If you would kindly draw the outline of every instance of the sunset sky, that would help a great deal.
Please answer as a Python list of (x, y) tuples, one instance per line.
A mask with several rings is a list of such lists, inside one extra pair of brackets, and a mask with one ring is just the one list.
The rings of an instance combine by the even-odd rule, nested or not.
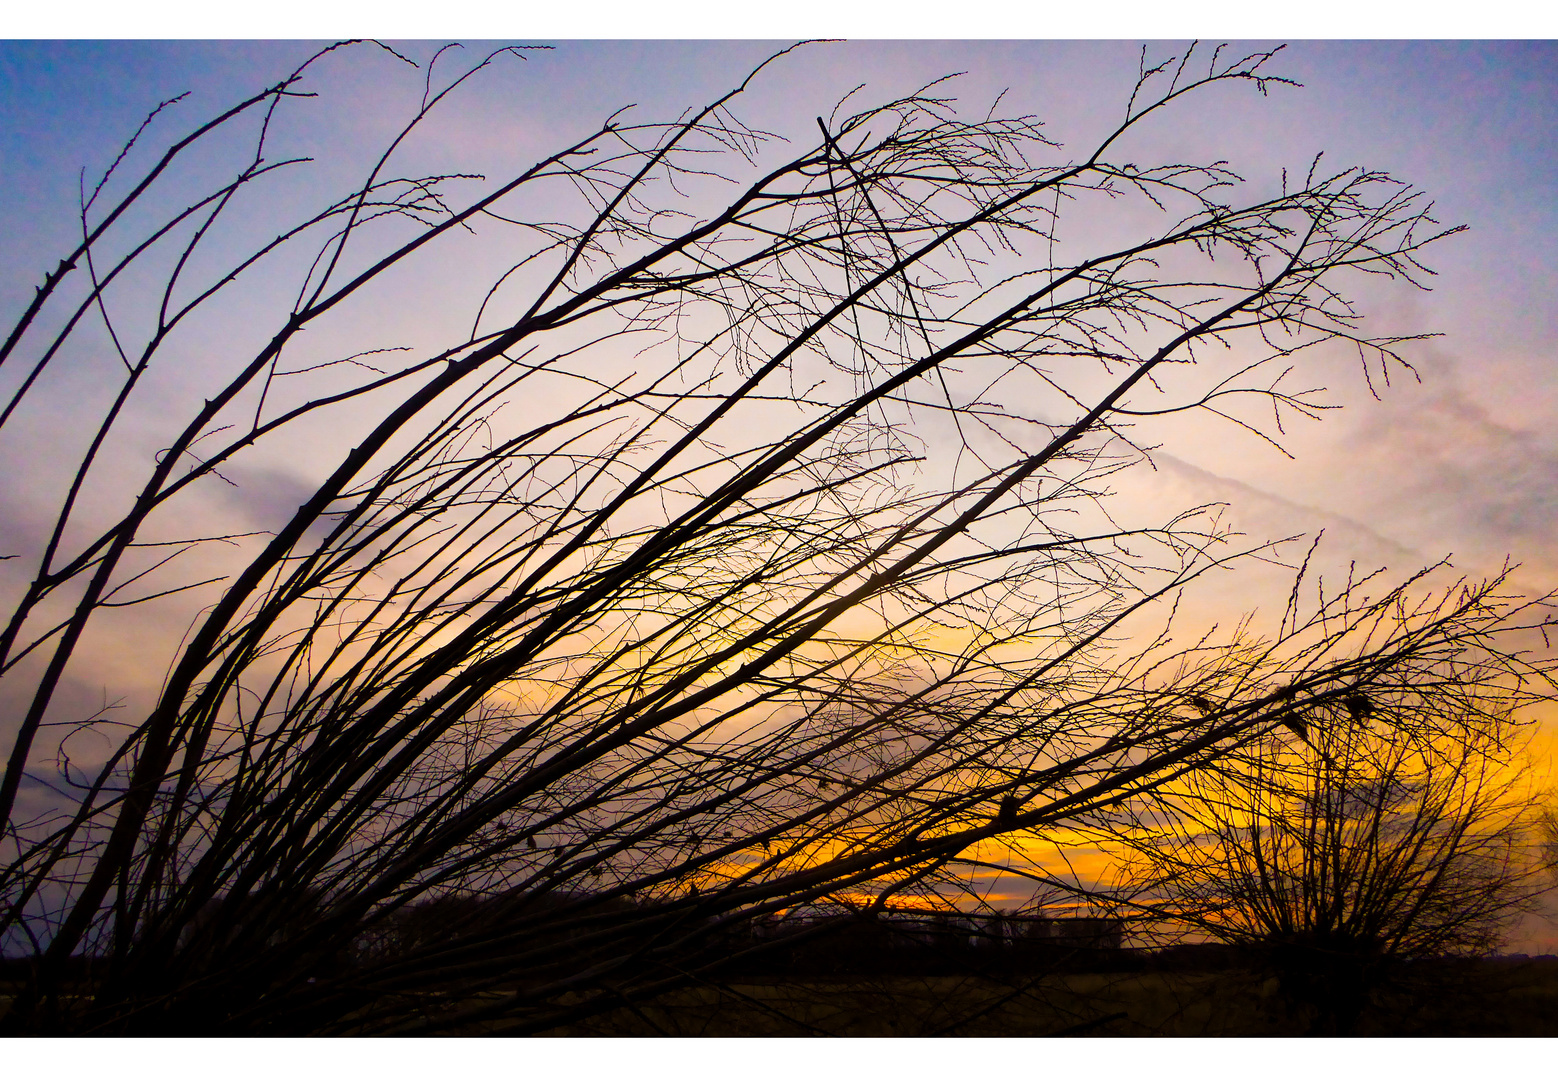
[[(1130, 146), (1143, 161), (1224, 159), (1258, 188), (1274, 186), (1283, 169), (1301, 174), (1321, 151), (1334, 170), (1353, 164), (1384, 170), (1429, 192), (1442, 224), (1471, 226), (1429, 251), (1432, 292), (1373, 285), (1359, 291), (1371, 333), (1443, 335), (1404, 347), (1422, 382), (1398, 372), (1376, 401), (1355, 364), (1328, 361), (1313, 373), (1340, 410), (1290, 428), (1282, 441), (1293, 458), (1232, 427), (1194, 419), (1162, 424), (1155, 434), (1157, 471), (1138, 470), (1115, 482), (1125, 512), (1155, 518), (1198, 503), (1227, 502), (1231, 522), (1254, 541), (1325, 530), (1324, 568), (1385, 566), (1398, 577), (1448, 556), (1458, 572), (1479, 578), (1517, 561), (1516, 588), (1534, 594), (1558, 588), (1558, 44), (1551, 42), (1296, 42), (1275, 59), (1271, 71), (1304, 86), (1212, 93)], [(89, 186), (156, 103), (190, 90), (169, 132), (277, 80), (317, 48), (308, 42), (5, 42), (0, 50), (0, 312), (15, 313), (77, 236), (78, 174), (85, 168)], [(506, 44), (552, 45), (499, 63), (448, 107), (408, 155), (449, 171), (510, 172), (591, 130), (616, 108), (633, 103), (646, 118), (669, 119), (726, 91), (786, 42), (467, 41), (467, 59)], [(738, 110), (749, 124), (803, 141), (815, 137), (815, 118), (860, 82), (869, 101), (883, 100), (960, 71), (944, 91), (979, 116), (1003, 90), (1003, 109), (1041, 116), (1050, 137), (1079, 149), (1118, 120), (1137, 70), (1141, 46), (1132, 42), (861, 41), (808, 46), (762, 74)], [(290, 138), (329, 144), (340, 156), (286, 190), (289, 198), (313, 203), (336, 194), (353, 160), (381, 143), (421, 96), (420, 76), (385, 52), (321, 66), (313, 81), (327, 107), (295, 109)], [(1280, 609), (1287, 583), (1283, 570), (1256, 566), (1207, 586), (1205, 604)], [(1, 536), (54, 509), (35, 476), (0, 476)], [(463, 304), (484, 273), (452, 264), (430, 290)], [(271, 488), (255, 487), (250, 497), (287, 504), (287, 462), (275, 462)], [(389, 42), (422, 64), (437, 50), (427, 42)], [(376, 329), (418, 332), (385, 310)], [(1161, 42), (1148, 51), (1158, 57), (1178, 48)], [(1276, 42), (1239, 42), (1246, 53)], [(56, 389), (62, 413), (72, 390)]]

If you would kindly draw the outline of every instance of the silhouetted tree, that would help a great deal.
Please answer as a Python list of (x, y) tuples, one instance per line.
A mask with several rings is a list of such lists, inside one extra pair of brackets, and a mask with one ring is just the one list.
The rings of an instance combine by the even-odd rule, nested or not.
[[(617, 117), (505, 180), (394, 170), (409, 137), (496, 54), (440, 84), (429, 62), (421, 106), (353, 189), (308, 211), (257, 197), (302, 157), (270, 157), (312, 71), (341, 46), (148, 155), (145, 127), (81, 201), (81, 242), (50, 271), (0, 347), (0, 440), (58, 494), (58, 515), (17, 543), (0, 648), (10, 750), (1, 788), (0, 929), (35, 961), (6, 1030), (104, 1032), (540, 1030), (694, 978), (730, 957), (728, 930), (799, 905), (868, 908), (960, 878), (958, 855), (1001, 835), (1065, 824), (1215, 760), (1273, 723), (1268, 681), (1300, 688), (1281, 710), (1364, 692), (1402, 668), (1485, 654), (1525, 617), (1485, 587), (1398, 616), (1407, 585), (1372, 598), (1347, 589), (1287, 621), (1274, 642), (1115, 650), (1123, 621), (1238, 553), (1208, 510), (1152, 528), (1120, 528), (1095, 506), (1104, 476), (1142, 456), (1124, 431), (1142, 413), (1234, 410), (1245, 397), (1283, 413), (1314, 413), (1316, 391), (1286, 389), (1295, 354), (1330, 341), (1357, 348), (1373, 372), (1398, 364), (1397, 339), (1366, 338), (1339, 290), (1353, 272), (1416, 280), (1419, 251), (1441, 235), (1419, 193), (1377, 172), (1311, 170), (1302, 182), (1241, 203), (1239, 178), (1221, 164), (1141, 166), (1111, 158), (1122, 136), (1215, 84), (1268, 88), (1270, 54), (1190, 53), (1142, 71), (1117, 129), (1064, 159), (1030, 116), (963, 119), (937, 90), (819, 119), (816, 141), (787, 157), (732, 112), (749, 83), (669, 124)], [(166, 676), (154, 694), (84, 717), (61, 687), (99, 677), (118, 633), (157, 643), (166, 628)], [(430, 315), (414, 348), (375, 334), (408, 297), (485, 268), (457, 327)], [(1078, 251), (1055, 232), (1061, 211), (1106, 217), (1120, 208), (1135, 237)], [(1182, 380), (1215, 344), (1258, 350), (1210, 385)], [(63, 983), (79, 955), (95, 957), (90, 996)], [(278, 468), (309, 477), (276, 492)]]
[(1150, 798), (1151, 810), (1130, 822), (1131, 906), (1161, 921), (1159, 933), (1192, 932), (1242, 948), (1278, 976), (1283, 997), (1321, 1034), (1352, 1034), (1373, 993), (1403, 976), (1405, 961), (1489, 955), (1512, 923), (1549, 887), (1535, 833), (1540, 802), (1519, 762), (1520, 731), (1508, 721), (1507, 705), (1485, 687), (1455, 687), (1452, 681), (1411, 691), (1356, 693), (1303, 710), (1305, 737), (1276, 732)]

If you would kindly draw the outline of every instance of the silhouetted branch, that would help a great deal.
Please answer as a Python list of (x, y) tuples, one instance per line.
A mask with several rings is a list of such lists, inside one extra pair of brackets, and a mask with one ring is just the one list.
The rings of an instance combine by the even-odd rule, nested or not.
[[(1142, 167), (1108, 160), (1121, 135), (1215, 83), (1272, 84), (1267, 53), (1145, 67), (1121, 126), (1066, 164), (1031, 116), (966, 121), (936, 88), (819, 124), (818, 141), (787, 158), (732, 111), (780, 52), (729, 94), (673, 123), (629, 123), (620, 117), (504, 181), (457, 173), (395, 177), (398, 147), (496, 53), (437, 86), (429, 63), (420, 104), (356, 187), (244, 251), (217, 239), (278, 167), (261, 153), (321, 52), (288, 78), (182, 137), (93, 225), (100, 188), (82, 203), (83, 238), (22, 314), (0, 357), (20, 364), (0, 433), (43, 406), (46, 379), (102, 321), (122, 358), (98, 404), (82, 401), (72, 464), (0, 639), (0, 669), (19, 711), (1, 791), (0, 927), (35, 953), (34, 979), (6, 1016), (10, 1031), (326, 1031), (539, 1030), (708, 975), (757, 920), (806, 907), (880, 911), (889, 896), (945, 902), (966, 851), (1092, 819), (1202, 771), (1280, 726), (1472, 655), (1528, 681), (1546, 671), (1504, 645), (1526, 616), (1487, 588), (1414, 610), (1410, 584), (1371, 601), (1352, 586), (1264, 640), (1119, 650), (1130, 622), (1242, 552), (1208, 507), (1150, 529), (1119, 526), (1103, 507), (1107, 477), (1143, 457), (1128, 433), (1132, 417), (1225, 408), (1242, 395), (1315, 416), (1317, 391), (1282, 388), (1304, 350), (1343, 341), (1383, 368), (1401, 339), (1363, 337), (1341, 283), (1353, 270), (1415, 281), (1421, 247), (1443, 236), (1417, 191), (1372, 171), (1312, 172), (1301, 189), (1244, 204), (1225, 164)], [(154, 696), (122, 721), (80, 724), (108, 739), (96, 774), (46, 798), (24, 794), (68, 708), (59, 689), (95, 666), (116, 606), (186, 624)], [(507, 267), (470, 291), (473, 323), (432, 347), (330, 342), (342, 318), (377, 318), (395, 276), (479, 265), (489, 236), (506, 244)], [(309, 482), (255, 530), (194, 525), (222, 489), (307, 446)], [(253, 120), (235, 177), (158, 218), (164, 172), (197, 149), (216, 155)], [(1055, 244), (1060, 209), (1157, 213), (1150, 237), (1085, 251)], [(194, 341), (201, 351), (185, 413), (159, 399), (149, 376)], [(1178, 384), (1211, 344), (1266, 351), (1205, 391)], [(161, 450), (128, 481), (109, 453), (143, 423)], [(94, 957), (91, 999), (65, 991), (72, 956)]]

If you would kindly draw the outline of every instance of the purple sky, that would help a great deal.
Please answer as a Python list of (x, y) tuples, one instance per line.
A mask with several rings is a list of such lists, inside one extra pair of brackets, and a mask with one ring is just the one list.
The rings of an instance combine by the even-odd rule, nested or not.
[[(1375, 401), (1354, 367), (1334, 363), (1320, 373), (1341, 411), (1291, 431), (1288, 458), (1250, 437), (1201, 419), (1161, 425), (1157, 474), (1140, 471), (1119, 481), (1122, 504), (1150, 517), (1207, 501), (1228, 501), (1233, 523), (1257, 540), (1326, 528), (1331, 564), (1387, 565), (1400, 575), (1447, 555), (1473, 576), (1496, 570), (1507, 556), (1526, 565), (1518, 584), (1533, 591), (1558, 587), (1558, 334), (1554, 314), (1558, 282), (1558, 46), (1551, 42), (1294, 42), (1273, 67), (1304, 88), (1274, 87), (1270, 96), (1217, 92), (1129, 146), (1142, 159), (1226, 159), (1256, 186), (1273, 184), (1283, 168), (1301, 172), (1321, 150), (1334, 168), (1355, 164), (1386, 170), (1427, 190), (1442, 222), (1472, 227), (1432, 252), (1433, 292), (1382, 288), (1365, 292), (1373, 332), (1444, 334), (1409, 351), (1423, 381), (1398, 380)], [(7, 42), (0, 44), (0, 311), (15, 313), (74, 238), (78, 170), (98, 174), (155, 103), (189, 90), (170, 131), (278, 78), (315, 48), (304, 42)], [(630, 102), (657, 120), (719, 95), (777, 47), (767, 42), (557, 42), (554, 49), (503, 62), (450, 106), (428, 136), (407, 147), (408, 158), (495, 174), (521, 167)], [(739, 110), (749, 124), (805, 139), (815, 134), (813, 118), (860, 82), (869, 101), (904, 92), (950, 72), (967, 72), (949, 87), (972, 113), (1007, 89), (1004, 109), (1039, 114), (1052, 137), (1079, 148), (1119, 116), (1138, 64), (1139, 46), (1128, 42), (910, 42), (827, 44), (806, 48), (763, 76)], [(420, 77), (388, 54), (320, 67), (320, 107), (299, 103), (289, 139), (331, 147), (338, 155), (282, 190), (307, 202), (351, 178), (355, 156), (378, 144), (420, 95)], [(29, 483), (44, 465), (7, 458), (0, 496), (17, 519), (47, 506)], [(1286, 598), (1280, 575), (1256, 575), (1207, 593), (1207, 603), (1275, 604)], [(273, 498), (284, 504), (301, 462), (272, 461)], [(460, 267), (451, 267), (438, 295), (462, 300)], [(435, 45), (392, 43), (420, 63)], [(53, 390), (64, 408), (74, 390), (68, 382)], [(467, 57), (494, 47), (471, 42)]]
[[(1298, 42), (1278, 58), (1277, 69), (1305, 86), (1217, 96), (1140, 142), (1141, 156), (1224, 157), (1257, 184), (1324, 151), (1330, 164), (1380, 167), (1429, 191), (1442, 221), (1472, 226), (1433, 252), (1434, 292), (1387, 291), (1374, 302), (1375, 328), (1445, 335), (1412, 352), (1424, 384), (1397, 384), (1376, 404), (1352, 372), (1335, 372), (1332, 400), (1355, 407), (1293, 433), (1294, 461), (1203, 422), (1168, 436), (1161, 464), (1177, 488), (1234, 500), (1251, 530), (1280, 531), (1290, 522), (1353, 530), (1354, 556), (1422, 562), (1452, 553), (1468, 570), (1487, 570), (1509, 553), (1549, 580), (1558, 566), (1558, 432), (1549, 420), (1558, 404), (1553, 352), (1558, 253), (1558, 140), (1552, 139), (1558, 95), (1558, 46), (1548, 42)], [(193, 117), (281, 74), (312, 48), (301, 42), (0, 42), (0, 183), (9, 196), (0, 217), (0, 305), (13, 310), (72, 236), (77, 171), (103, 169), (118, 142), (157, 101), (190, 89), (178, 119)], [(794, 131), (857, 81), (881, 96), (955, 70), (969, 72), (952, 89), (973, 108), (1009, 87), (1006, 106), (1040, 114), (1060, 140), (1078, 145), (1117, 114), (1137, 62), (1137, 45), (1121, 42), (920, 42), (815, 45), (764, 78), (745, 102), (742, 114), (761, 127)], [(556, 42), (557, 49), (505, 64), (453, 105), (440, 126), (448, 143), (421, 148), (485, 166), (520, 163), (628, 102), (661, 117), (720, 92), (772, 49), (761, 42)], [(370, 144), (399, 116), (417, 87), (397, 60), (384, 56), (322, 69), (329, 110), (299, 116), (334, 139)], [(410, 42), (406, 54), (424, 60), (434, 49)]]

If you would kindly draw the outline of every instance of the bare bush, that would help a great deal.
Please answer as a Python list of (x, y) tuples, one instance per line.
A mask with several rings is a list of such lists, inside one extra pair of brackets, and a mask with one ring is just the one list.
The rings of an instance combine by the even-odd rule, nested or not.
[(1284, 998), (1320, 1034), (1353, 1034), (1373, 994), (1404, 976), (1406, 962), (1489, 955), (1518, 917), (1531, 911), (1549, 885), (1535, 834), (1541, 801), (1520, 761), (1521, 731), (1510, 722), (1511, 702), (1463, 670), (1437, 680), (1381, 686), (1294, 712), (1296, 732), (1275, 733), (1150, 798), (1152, 809), (1133, 820), (1127, 876), (1136, 894), (1131, 905), (1157, 919), (1160, 933), (1191, 932), (1241, 948), (1279, 979)]
[[(1417, 282), (1421, 249), (1442, 236), (1419, 192), (1374, 171), (1320, 169), (1258, 198), (1224, 164), (1137, 166), (1111, 157), (1122, 136), (1227, 83), (1266, 91), (1270, 54), (1192, 53), (1143, 70), (1118, 128), (1065, 158), (1030, 116), (964, 119), (936, 87), (861, 111), (842, 104), (799, 153), (744, 125), (733, 110), (783, 53), (722, 99), (666, 124), (621, 117), (502, 181), (395, 172), (398, 148), (496, 55), (442, 84), (430, 64), (423, 104), (355, 187), (242, 250), (264, 184), (302, 162), (266, 156), (320, 64), (341, 62), (341, 46), (154, 152), (142, 147), (166, 120), (160, 108), (81, 205), (81, 243), (50, 272), (0, 348), (6, 453), (28, 455), (52, 379), (107, 355), (44, 470), (58, 480), (59, 514), (21, 555), (0, 647), (11, 749), (0, 794), (6, 830), (0, 901), (6, 940), (34, 958), (9, 1031), (537, 1031), (685, 981), (750, 947), (753, 920), (806, 905), (868, 909), (957, 880), (977, 844), (1072, 822), (1183, 775), (1270, 729), (1294, 686), (1305, 705), (1341, 701), (1408, 663), (1496, 652), (1526, 616), (1485, 588), (1381, 627), (1408, 595), (1343, 593), (1289, 619), (1275, 641), (1118, 647), (1128, 619), (1241, 553), (1207, 507), (1149, 529), (1115, 525), (1099, 500), (1110, 472), (1142, 459), (1128, 426), (1143, 416), (1198, 409), (1257, 427), (1240, 403), (1312, 416), (1319, 391), (1290, 388), (1307, 349), (1344, 344), (1375, 374), (1402, 363), (1395, 340), (1366, 337), (1340, 289), (1359, 272)], [(59, 696), (125, 627), (123, 608), (148, 628), (188, 621), (152, 701), (85, 717)], [(465, 251), (473, 267), (500, 251), (504, 267), (468, 297), (467, 326), (430, 349), (356, 337), (414, 281), (441, 282)], [(287, 455), (307, 457), (311, 478), (274, 522), (226, 528), (213, 493), (244, 492)], [(1132, 241), (1083, 253), (1056, 242), (1059, 213), (1155, 215)], [(161, 449), (151, 461), (122, 448), (150, 429)], [(89, 957), (90, 999), (70, 982)]]

